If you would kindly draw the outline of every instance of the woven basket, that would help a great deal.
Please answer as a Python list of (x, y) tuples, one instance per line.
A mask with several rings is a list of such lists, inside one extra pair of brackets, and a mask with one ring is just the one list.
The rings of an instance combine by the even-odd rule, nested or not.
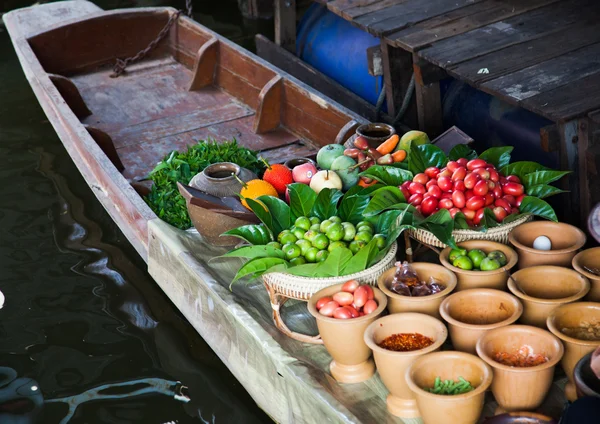
[(356, 273), (337, 277), (317, 278), (303, 277), (279, 272), (263, 274), (263, 279), (264, 283), (274, 289), (277, 293), (286, 297), (306, 301), (315, 293), (321, 289), (353, 279), (355, 279), (362, 283), (366, 283), (375, 286), (380, 275), (381, 275), (396, 262), (397, 243), (394, 242), (383, 259), (366, 270)]
[[(454, 230), (452, 233), (456, 243), (472, 240), (486, 240), (493, 241), (505, 244), (508, 244), (508, 238), (509, 234), (515, 227), (533, 219), (531, 215), (526, 215), (510, 223), (489, 229), (485, 232), (470, 230)], [(442, 248), (448, 247), (443, 243), (432, 233), (426, 230), (420, 229), (415, 230), (409, 230), (409, 233), (412, 238), (426, 245)]]

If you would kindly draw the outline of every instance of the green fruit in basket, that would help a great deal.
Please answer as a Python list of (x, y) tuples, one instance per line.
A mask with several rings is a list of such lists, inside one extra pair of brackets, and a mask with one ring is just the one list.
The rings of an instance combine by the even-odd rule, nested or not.
[(289, 261), (292, 266), (295, 266), (304, 264), (307, 262), (304, 257), (300, 256), (292, 259)]
[(380, 250), (384, 248), (386, 244), (386, 236), (382, 234), (377, 234), (373, 236), (373, 240), (376, 240), (376, 245)]
[(461, 256), (466, 256), (468, 255), (468, 251), (465, 249), (452, 249), (449, 254), (448, 258), (449, 262), (453, 263), (455, 259)]
[(320, 250), (314, 247), (312, 247), (308, 249), (304, 255), (304, 256), (308, 263), (309, 262), (316, 262), (316, 256), (319, 251)]
[(345, 247), (343, 248), (347, 247), (346, 243), (345, 243), (342, 241), (333, 241), (328, 247), (327, 251), (331, 252), (336, 249), (338, 248)]
[(501, 266), (505, 266), (507, 263), (507, 257), (502, 251), (496, 250), (494, 251), (493, 251), (488, 254), (488, 258), (495, 259), (499, 262)]
[(295, 242), (296, 246), (297, 244), (301, 249), (301, 255), (305, 255), (308, 249), (312, 248), (312, 245), (310, 241), (303, 239), (301, 239)]
[(319, 232), (311, 230), (308, 230), (304, 235), (304, 239), (308, 240), (308, 241), (312, 242), (316, 236), (320, 234)]
[(320, 227), (320, 231), (323, 233), (325, 233), (329, 227), (330, 226), (334, 223), (333, 222), (329, 220), (325, 220), (321, 222)]
[(338, 241), (342, 239), (344, 235), (344, 231), (342, 225), (339, 223), (335, 223), (330, 226), (329, 227), (326, 232), (327, 237), (332, 241)]
[(363, 231), (361, 230), (367, 231), (371, 231), (369, 232), (374, 233), (374, 226), (370, 223), (366, 221), (361, 221), (356, 225), (357, 231)]
[(289, 230), (283, 230), (278, 234), (277, 239), (278, 242), (284, 244), (282, 241), (283, 236), (288, 235), (286, 234), (291, 234), (291, 231)]
[(473, 268), (473, 263), (469, 257), (467, 256), (459, 256), (453, 261), (452, 265), (456, 267), (465, 270), (472, 270)]
[(282, 249), (285, 255), (286, 260), (290, 260), (299, 257), (301, 254), (301, 250), (300, 246), (299, 246), (294, 243), (288, 243), (284, 245), (283, 245)]
[(471, 260), (472, 261), (475, 268), (479, 268), (482, 261), (482, 260), (486, 258), (486, 253), (479, 249), (473, 249), (468, 252), (468, 256)]
[(372, 232), (364, 231), (359, 230), (356, 235), (354, 239), (358, 241), (358, 240), (363, 241), (366, 243), (370, 242), (372, 240), (373, 236)]
[(363, 247), (367, 244), (367, 243), (361, 240), (354, 240), (349, 243), (349, 246), (348, 246), (352, 253), (355, 254)]
[(487, 257), (481, 261), (480, 267), (481, 271), (491, 271), (499, 269), (501, 266), (500, 262), (496, 259), (492, 259), (492, 258)]
[(340, 224), (342, 223), (342, 219), (338, 216), (333, 216), (329, 218), (330, 221), (334, 223), (338, 223)]
[(271, 242), (267, 243), (267, 246), (270, 246), (277, 249), (282, 249), (282, 245), (278, 242), (272, 241), (274, 242)]
[(326, 249), (329, 244), (329, 241), (328, 237), (324, 234), (318, 234), (312, 241), (312, 245), (317, 248), (321, 250)]
[(298, 239), (294, 234), (290, 232), (291, 233), (287, 233), (280, 238), (279, 241), (283, 245), (291, 243), (295, 243)]
[(296, 227), (302, 229), (306, 231), (310, 228), (311, 224), (310, 219), (304, 216), (302, 216), (297, 218), (294, 224)]
[(320, 233), (320, 224), (313, 224), (309, 229), (313, 231), (318, 233), (319, 231)]
[(349, 242), (353, 240), (356, 234), (356, 230), (355, 226), (351, 223), (347, 222), (343, 222), (342, 225), (343, 231), (344, 229), (344, 234), (342, 238), (345, 241)]
[(296, 228), (292, 233), (298, 240), (303, 239), (305, 235), (306, 231), (302, 229), (298, 228)]
[(330, 253), (326, 250), (321, 250), (317, 253), (316, 257), (316, 261), (318, 262), (322, 262), (326, 260), (329, 254)]
[(320, 224), (321, 222), (321, 220), (317, 217), (313, 217), (315, 216), (309, 218), (309, 219), (311, 223), (311, 225)]

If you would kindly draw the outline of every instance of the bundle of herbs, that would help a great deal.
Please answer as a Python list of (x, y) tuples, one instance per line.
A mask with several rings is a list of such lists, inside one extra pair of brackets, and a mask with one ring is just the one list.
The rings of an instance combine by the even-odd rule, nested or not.
[(150, 193), (144, 198), (146, 202), (159, 218), (180, 229), (189, 229), (192, 224), (188, 214), (185, 200), (180, 194), (177, 188), (177, 182), (187, 185), (197, 173), (201, 172), (209, 165), (221, 162), (232, 162), (261, 176), (264, 171), (264, 163), (259, 160), (256, 152), (239, 145), (237, 140), (219, 142), (210, 139), (199, 141), (197, 145), (189, 146), (186, 152), (171, 151), (147, 176), (153, 183)]

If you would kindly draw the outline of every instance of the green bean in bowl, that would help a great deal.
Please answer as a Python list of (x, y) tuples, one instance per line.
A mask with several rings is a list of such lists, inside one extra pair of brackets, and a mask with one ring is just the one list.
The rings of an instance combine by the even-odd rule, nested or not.
[(425, 390), (430, 392), (430, 393), (442, 395), (457, 395), (466, 393), (474, 390), (474, 388), (469, 381), (465, 380), (461, 375), (457, 381), (448, 379), (442, 381), (438, 375), (435, 380), (434, 387), (430, 388), (425, 388)]

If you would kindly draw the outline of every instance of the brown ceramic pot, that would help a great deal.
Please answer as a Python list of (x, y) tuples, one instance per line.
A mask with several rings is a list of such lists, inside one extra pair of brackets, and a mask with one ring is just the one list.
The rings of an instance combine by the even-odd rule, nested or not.
[[(600, 247), (593, 248), (584, 250), (575, 255), (572, 261), (572, 265), (575, 270), (590, 280), (590, 290), (584, 299), (584, 300), (592, 302), (600, 302)], [(589, 271), (591, 270), (599, 273), (596, 274)]]
[[(441, 321), (428, 315), (417, 313), (399, 313), (380, 318), (372, 323), (365, 332), (364, 339), (367, 345), (373, 350), (373, 354), (380, 377), (390, 393), (387, 398), (387, 407), (389, 412), (396, 416), (404, 418), (416, 418), (421, 416), (417, 405), (415, 396), (408, 386), (404, 377), (406, 369), (416, 358), (439, 349), (447, 337), (447, 329)], [(434, 340), (433, 344), (420, 350), (405, 352), (396, 352), (381, 348), (377, 344), (391, 335), (400, 333), (419, 333)]]
[(521, 316), (523, 308), (519, 300), (508, 293), (492, 289), (471, 289), (452, 294), (443, 301), (440, 307), (441, 316), (448, 324), (449, 333), (454, 349), (476, 355), (476, 342), (487, 331), (512, 324)]
[(337, 284), (318, 291), (308, 300), (308, 310), (316, 319), (320, 335), (327, 350), (333, 359), (330, 365), (331, 374), (338, 381), (344, 383), (357, 383), (368, 379), (375, 373), (375, 366), (371, 358), (371, 350), (364, 341), (364, 331), (372, 322), (378, 318), (385, 309), (387, 304), (387, 298), (379, 289), (373, 288), (378, 307), (373, 313), (361, 317), (349, 319), (337, 319), (321, 315), (316, 309), (316, 302), (323, 297), (332, 295), (340, 291), (343, 284)]
[[(509, 242), (513, 245), (519, 256), (518, 267), (522, 269), (533, 266), (544, 265), (549, 265), (569, 267), (573, 258), (577, 252), (586, 242), (586, 237), (583, 231), (576, 227), (568, 224), (549, 221), (535, 221), (520, 225), (513, 229), (509, 235)], [(553, 250), (545, 251), (532, 248), (535, 239), (540, 236), (547, 236), (551, 241)]]
[[(409, 366), (406, 372), (406, 381), (409, 387), (415, 393), (418, 407), (421, 412), (424, 424), (438, 424), (442, 423), (463, 424), (473, 424), (477, 423), (484, 405), (485, 392), (492, 383), (492, 370), (486, 363), (476, 356), (462, 352), (450, 351), (432, 353), (419, 357)], [(458, 381), (460, 376), (470, 382), (475, 390), (459, 395), (443, 395), (435, 394), (423, 389), (433, 387), (438, 376), (443, 381), (448, 379)]]
[(457, 286), (455, 291), (478, 288), (488, 288), (501, 290), (505, 290), (510, 271), (517, 264), (517, 254), (513, 249), (506, 245), (492, 241), (482, 240), (472, 240), (464, 242), (458, 244), (459, 247), (469, 250), (476, 249), (480, 249), (487, 254), (495, 250), (500, 250), (507, 256), (507, 263), (505, 266), (493, 271), (485, 271), (463, 270), (452, 265), (448, 260), (451, 249), (450, 247), (445, 248), (440, 254), (439, 258), (442, 265), (457, 275)]
[(555, 308), (561, 305), (577, 301), (584, 297), (590, 289), (589, 280), (571, 269), (554, 266), (536, 266), (523, 269), (514, 273), (509, 280), (508, 287), (513, 294), (520, 299), (523, 305), (523, 313), (519, 321), (523, 324), (546, 328), (546, 319)]
[(376, 148), (394, 134), (396, 133), (395, 129), (390, 125), (383, 123), (367, 123), (359, 126), (356, 130), (356, 135), (364, 137), (367, 141), (370, 147)]
[(548, 329), (562, 341), (564, 345), (565, 351), (561, 364), (569, 380), (565, 388), (565, 394), (568, 400), (573, 401), (577, 399), (576, 388), (574, 382), (573, 371), (578, 361), (587, 354), (595, 350), (600, 344), (600, 339), (592, 341), (571, 337), (562, 332), (565, 327), (577, 327), (585, 323), (600, 325), (600, 303), (590, 302), (578, 302), (564, 305), (555, 309), (547, 319), (547, 323)]
[(385, 293), (388, 298), (388, 310), (390, 313), (411, 312), (417, 312), (427, 314), (440, 319), (439, 307), (444, 298), (449, 295), (456, 286), (457, 282), (456, 276), (450, 271), (439, 265), (428, 263), (411, 263), (421, 281), (428, 281), (431, 276), (446, 287), (444, 290), (438, 293), (429, 296), (415, 297), (406, 296), (391, 292), (390, 287), (397, 268), (390, 269), (380, 276), (377, 283), (379, 288)]
[(576, 365), (573, 374), (578, 398), (589, 396), (600, 398), (600, 380), (591, 368), (591, 362), (592, 352), (587, 354), (582, 358), (579, 361)]
[[(548, 392), (552, 383), (555, 365), (561, 360), (564, 350), (561, 341), (549, 332), (532, 326), (512, 325), (488, 331), (478, 341), (476, 346), (477, 354), (494, 369), (494, 377), (491, 387), (494, 396), (499, 406), (496, 410), (496, 414), (508, 411), (532, 410), (540, 406)], [(498, 352), (516, 353), (522, 346), (530, 346), (534, 353), (544, 354), (548, 357), (548, 361), (541, 365), (530, 367), (512, 367), (496, 362), (492, 357)]]

